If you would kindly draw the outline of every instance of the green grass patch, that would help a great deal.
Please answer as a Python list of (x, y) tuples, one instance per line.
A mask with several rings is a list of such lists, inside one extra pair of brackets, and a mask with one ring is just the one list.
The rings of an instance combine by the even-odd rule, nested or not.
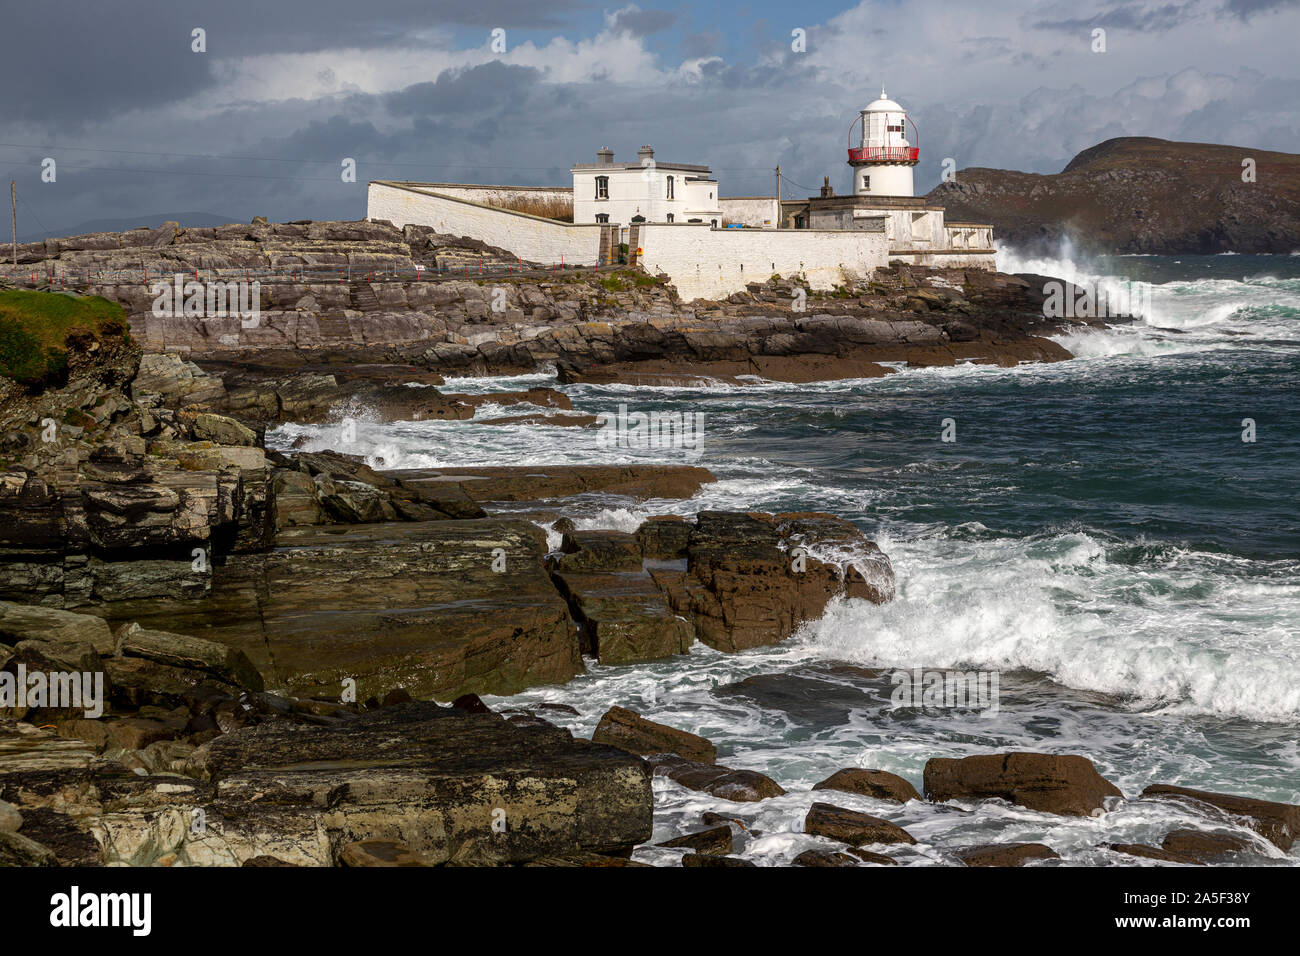
[(39, 388), (61, 380), (66, 372), (69, 340), (85, 338), (128, 337), (126, 314), (121, 306), (101, 297), (75, 297), (55, 293), (18, 290), (0, 290), (0, 374), (31, 388)]

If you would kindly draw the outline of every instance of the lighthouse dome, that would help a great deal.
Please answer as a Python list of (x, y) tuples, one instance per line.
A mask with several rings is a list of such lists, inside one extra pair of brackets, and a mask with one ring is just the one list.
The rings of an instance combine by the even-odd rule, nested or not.
[(896, 102), (890, 99), (885, 95), (885, 91), (882, 89), (881, 96), (876, 100), (871, 102), (862, 112), (904, 112), (903, 108)]

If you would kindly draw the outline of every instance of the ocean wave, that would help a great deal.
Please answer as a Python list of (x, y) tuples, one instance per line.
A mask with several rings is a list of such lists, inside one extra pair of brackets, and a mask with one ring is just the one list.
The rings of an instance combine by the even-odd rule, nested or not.
[(1118, 543), (1083, 531), (1024, 539), (969, 540), (941, 532), (928, 538), (880, 541), (898, 573), (898, 599), (880, 608), (848, 602), (834, 606), (824, 618), (807, 626), (800, 639), (824, 658), (900, 667), (976, 667), (1043, 672), (1067, 687), (1121, 696), (1133, 708), (1289, 722), (1300, 718), (1300, 647), (1292, 638), (1300, 627), (1300, 566), (1281, 576), (1256, 577), (1225, 556), (1165, 547), (1134, 564), (1131, 554), (1111, 556)]

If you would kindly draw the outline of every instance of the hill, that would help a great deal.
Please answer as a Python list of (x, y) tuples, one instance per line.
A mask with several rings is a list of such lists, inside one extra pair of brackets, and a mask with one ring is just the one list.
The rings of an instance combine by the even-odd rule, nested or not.
[[(1019, 248), (1054, 247), (1065, 237), (1094, 252), (1163, 254), (1236, 252), (1245, 253), (1289, 253), (1300, 248), (1300, 155), (1223, 145), (1176, 142), (1148, 137), (1124, 137), (1108, 140), (1079, 153), (1059, 174), (1046, 175), (984, 168), (960, 169), (954, 182), (940, 184), (926, 198), (946, 206), (948, 220), (993, 223), (999, 240)], [(1255, 161), (1255, 182), (1244, 182), (1242, 161), (1248, 157)]]

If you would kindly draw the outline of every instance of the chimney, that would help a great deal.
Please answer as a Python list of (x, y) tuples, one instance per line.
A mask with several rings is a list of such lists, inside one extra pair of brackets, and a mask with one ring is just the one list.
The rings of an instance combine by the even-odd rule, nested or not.
[(597, 164), (604, 166), (612, 165), (614, 160), (614, 152), (607, 146), (606, 146), (597, 151)]
[(820, 198), (829, 198), (834, 196), (834, 190), (829, 184), (829, 177), (825, 176), (823, 185), (820, 190)]
[(646, 160), (652, 160), (654, 155), (654, 149), (648, 145), (643, 145), (638, 151), (638, 161), (644, 164)]

